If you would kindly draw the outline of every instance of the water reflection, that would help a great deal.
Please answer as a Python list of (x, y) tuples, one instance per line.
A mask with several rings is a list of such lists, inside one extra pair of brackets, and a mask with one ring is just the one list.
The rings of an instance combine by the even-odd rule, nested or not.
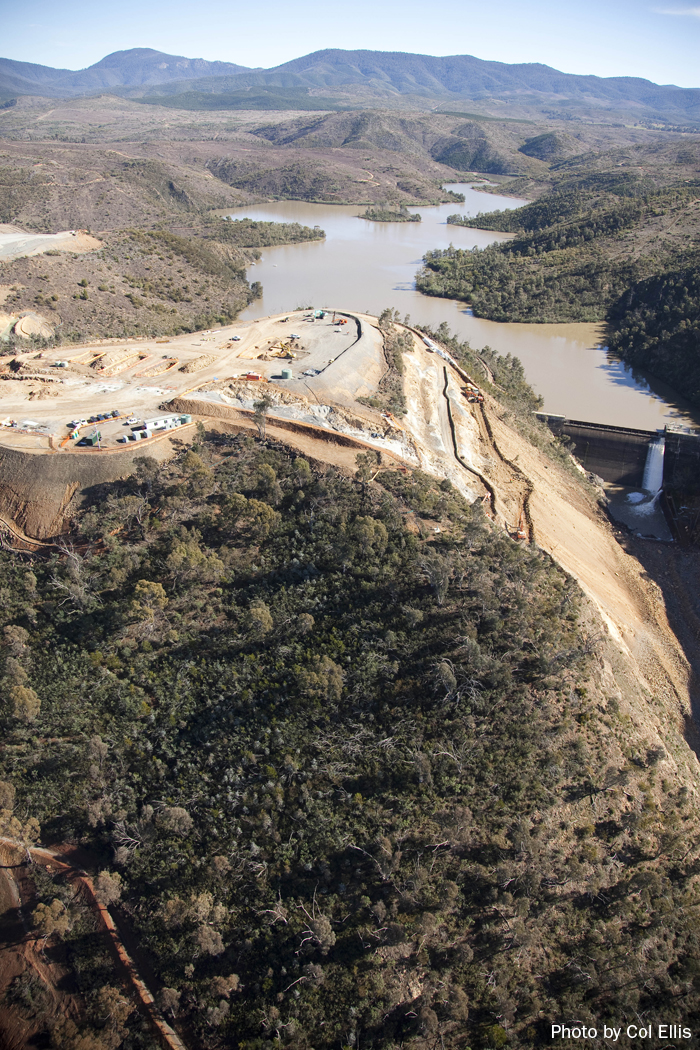
[(465, 194), (465, 202), (418, 208), (422, 223), (375, 223), (358, 217), (364, 206), (317, 205), (293, 200), (243, 207), (232, 214), (236, 217), (319, 225), (326, 231), (326, 241), (268, 248), (249, 276), (262, 282), (264, 295), (241, 315), (250, 319), (311, 304), (378, 313), (388, 305), (417, 322), (436, 328), (443, 322), (475, 348), (490, 345), (495, 351), (520, 357), (532, 386), (543, 396), (546, 409), (572, 418), (654, 430), (672, 421), (693, 422), (693, 410), (673, 391), (615, 361), (604, 347), (604, 327), (592, 324), (502, 324), (477, 318), (463, 303), (423, 296), (414, 288), (414, 277), (426, 251), (453, 245), (464, 248), (483, 247), (508, 235), (445, 224), (451, 213), (471, 214), (516, 206), (526, 202), (479, 192), (468, 185), (455, 184), (451, 187)]
[(686, 423), (690, 420), (697, 420), (698, 413), (696, 408), (662, 380), (647, 374), (621, 360), (605, 346), (599, 348), (605, 353), (605, 358), (599, 365), (606, 373), (611, 383), (629, 388), (642, 390), (652, 399), (663, 405), (668, 412), (671, 421)]

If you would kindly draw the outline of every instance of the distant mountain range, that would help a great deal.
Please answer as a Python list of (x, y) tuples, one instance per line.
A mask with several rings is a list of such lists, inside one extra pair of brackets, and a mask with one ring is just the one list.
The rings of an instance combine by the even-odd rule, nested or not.
[(85, 70), (73, 71), (0, 58), (0, 91), (4, 94), (39, 95), (51, 97), (72, 97), (92, 94), (120, 87), (160, 85), (173, 81), (189, 82), (206, 77), (224, 77), (250, 71), (248, 67), (226, 62), (212, 62), (169, 55), (149, 48), (136, 48), (112, 53)]
[(541, 64), (509, 64), (464, 56), (438, 57), (403, 53), (325, 49), (269, 69), (252, 69), (236, 64), (172, 56), (144, 47), (113, 53), (87, 69), (75, 72), (0, 58), (0, 92), (6, 99), (15, 94), (32, 94), (53, 97), (72, 97), (108, 92), (135, 97), (171, 96), (195, 91), (206, 94), (246, 92), (258, 88), (336, 92), (344, 88), (354, 90), (359, 107), (392, 95), (414, 95), (433, 98), (441, 102), (465, 100), (492, 100), (533, 107), (553, 107), (559, 112), (598, 109), (644, 117), (700, 122), (700, 90), (658, 85), (644, 79), (624, 77), (605, 78), (567, 74)]

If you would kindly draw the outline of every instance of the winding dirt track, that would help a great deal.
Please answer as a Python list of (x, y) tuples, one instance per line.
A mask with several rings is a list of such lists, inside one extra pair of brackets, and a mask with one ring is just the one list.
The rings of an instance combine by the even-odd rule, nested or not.
[(449, 374), (446, 365), (443, 370), (444, 374), (444, 385), (442, 393), (446, 403), (450, 435), (455, 457), (462, 467), (477, 477), (488, 492), (492, 514), (495, 516), (497, 512), (497, 496), (495, 488), (487, 478), (473, 466), (469, 465), (460, 455), (457, 435), (451, 403), (449, 396)]
[[(7, 550), (17, 553), (32, 553), (41, 548), (51, 548), (56, 545), (28, 537), (13, 523), (8, 520), (5, 516), (0, 516), (0, 546)], [(6, 539), (6, 534), (25, 545), (21, 548), (12, 546)]]
[[(700, 757), (700, 740), (692, 716), (700, 717), (700, 686), (689, 660), (700, 660), (694, 648), (683, 645), (669, 623), (664, 595), (636, 558), (621, 545), (593, 490), (587, 490), (566, 468), (552, 461), (502, 418), (497, 401), (487, 394), (483, 406), (467, 404), (461, 394), (461, 370), (449, 366), (437, 368), (419, 344), (406, 359), (409, 416), (424, 470), (449, 478), (474, 491), (475, 475), (482, 474), (479, 488), (488, 492), (498, 512), (494, 517), (511, 530), (522, 512), (531, 540), (573, 577), (596, 606), (634, 686), (639, 712), (649, 732), (668, 744), (679, 733)], [(677, 750), (674, 757), (698, 780), (700, 768), (692, 751)], [(646, 695), (663, 700), (660, 710), (646, 704)], [(437, 413), (434, 406), (439, 402), (446, 410)], [(459, 468), (459, 480), (449, 460)], [(682, 580), (675, 589), (685, 589)]]
[(503, 454), (497, 442), (484, 404), (480, 404), (476, 410), (482, 420), (492, 447), (502, 463), (511, 470), (516, 484), (522, 486), (521, 503), (521, 514), (526, 523), (530, 543), (536, 543), (535, 528), (531, 513), (530, 502), (534, 490), (534, 486), (531, 480), (523, 470), (514, 462)]
[(139, 974), (135, 963), (124, 946), (117, 927), (109, 911), (97, 898), (92, 880), (85, 871), (69, 863), (61, 853), (56, 850), (38, 846), (28, 847), (13, 839), (0, 837), (0, 844), (22, 851), (34, 863), (60, 870), (86, 899), (96, 916), (100, 927), (108, 939), (123, 971), (138, 999), (142, 1011), (149, 1021), (162, 1046), (169, 1050), (187, 1050), (185, 1045), (171, 1026), (166, 1022), (157, 1006), (153, 995)]
[[(488, 493), (492, 516), (496, 519), (499, 515), (509, 532), (517, 532), (522, 519), (526, 525), (527, 538), (530, 543), (536, 543), (535, 528), (531, 513), (530, 502), (534, 487), (530, 479), (520, 466), (503, 453), (496, 439), (484, 404), (475, 403), (468, 409), (477, 425), (481, 441), (495, 456), (490, 479), (472, 463), (468, 462), (461, 453), (453, 403), (450, 393), (450, 384), (455, 382), (455, 377), (447, 365), (443, 365), (443, 377), (442, 396), (446, 405), (449, 432), (444, 435), (446, 444), (451, 447), (459, 464), (471, 474), (477, 477)], [(458, 393), (455, 399), (460, 411), (465, 411), (462, 394)], [(459, 380), (464, 377), (458, 373)], [(511, 516), (515, 522), (510, 523)]]

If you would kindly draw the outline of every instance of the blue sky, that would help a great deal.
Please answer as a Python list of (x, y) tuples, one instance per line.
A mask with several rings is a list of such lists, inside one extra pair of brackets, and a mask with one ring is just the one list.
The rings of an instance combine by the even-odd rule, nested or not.
[(567, 72), (605, 76), (637, 76), (687, 87), (700, 87), (700, 1), (647, 3), (636, 0), (503, 0), (443, 0), (433, 6), (419, 0), (377, 4), (375, 0), (356, 0), (352, 4), (334, 5), (326, 0), (267, 0), (266, 4), (237, 0), (122, 0), (118, 3), (89, 0), (2, 0), (0, 51), (2, 57), (73, 69), (86, 67), (112, 51), (144, 46), (175, 54), (268, 67), (326, 47), (415, 52), (434, 55), (463, 54), (508, 62), (542, 62)]

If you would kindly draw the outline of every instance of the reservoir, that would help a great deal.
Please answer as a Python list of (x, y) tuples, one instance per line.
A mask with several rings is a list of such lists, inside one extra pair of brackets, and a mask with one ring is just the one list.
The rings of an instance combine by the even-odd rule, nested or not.
[(252, 319), (304, 306), (326, 306), (378, 314), (388, 305), (415, 322), (437, 328), (442, 321), (475, 349), (488, 345), (501, 354), (511, 353), (522, 361), (529, 382), (544, 398), (546, 411), (577, 419), (653, 431), (669, 423), (694, 424), (700, 416), (670, 388), (632, 372), (601, 347), (602, 326), (584, 323), (535, 325), (498, 323), (473, 317), (463, 303), (425, 296), (415, 290), (414, 277), (427, 250), (453, 246), (468, 249), (506, 239), (508, 235), (448, 225), (445, 218), (452, 213), (467, 214), (517, 207), (528, 202), (481, 192), (464, 183), (447, 187), (465, 194), (465, 203), (413, 208), (422, 215), (421, 223), (380, 223), (358, 218), (364, 205), (340, 206), (288, 201), (249, 206), (236, 211), (231, 217), (319, 226), (326, 231), (326, 240), (264, 249), (263, 258), (248, 271), (249, 281), (261, 281), (264, 295), (244, 312), (241, 319)]

